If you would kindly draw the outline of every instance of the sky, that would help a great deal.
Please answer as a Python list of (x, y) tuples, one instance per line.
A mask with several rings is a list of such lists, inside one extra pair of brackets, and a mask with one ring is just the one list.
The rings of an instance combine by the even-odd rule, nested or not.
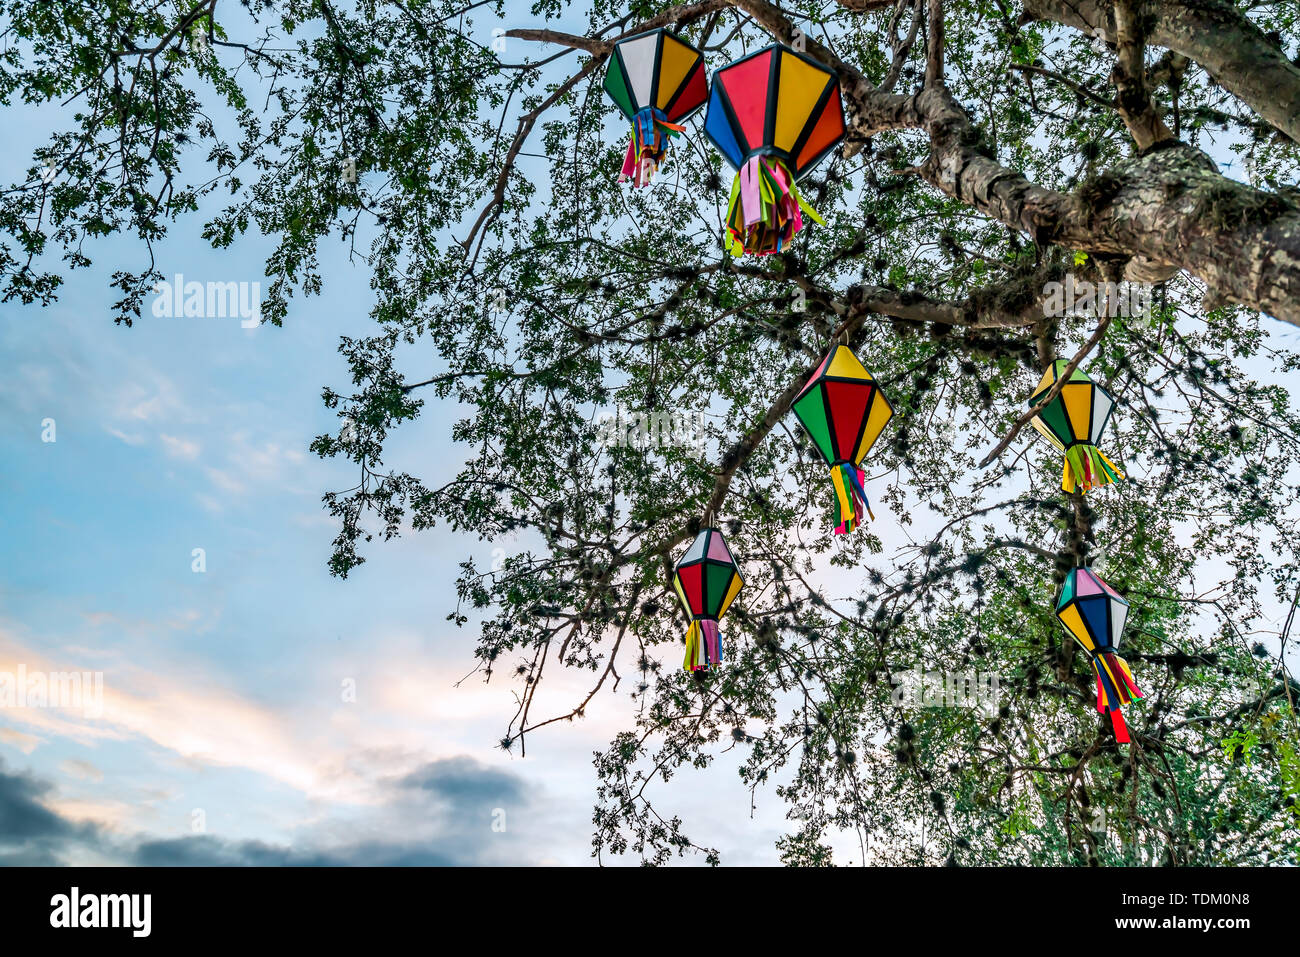
[[(154, 318), (148, 311), (132, 329), (112, 325), (103, 268), (75, 276), (49, 309), (0, 306), (0, 537), (0, 672), (104, 672), (102, 716), (83, 708), (0, 708), (0, 822), (7, 809), (33, 824), (32, 842), (6, 852), (0, 823), (0, 859), (82, 862), (258, 859), (490, 863), (586, 862), (595, 779), (589, 758), (621, 726), (619, 701), (598, 703), (583, 721), (531, 739), (527, 758), (506, 756), (496, 747), (514, 704), (509, 686), (461, 680), (473, 667), (474, 630), (448, 624), (458, 563), (471, 556), (488, 565), (496, 548), (519, 547), (436, 531), (368, 548), (368, 561), (343, 582), (325, 568), (335, 527), (319, 503), (322, 492), (351, 485), (351, 469), (308, 452), (312, 437), (338, 426), (319, 398), (322, 384), (347, 380), (336, 337), (367, 326), (368, 273), (339, 256), (327, 269), (328, 296), (297, 301), (283, 327), (242, 328), (238, 319)], [(457, 455), (447, 438), (455, 410), (432, 403), (415, 425), (394, 435), (388, 462), (433, 478), (455, 468)], [(165, 270), (204, 280), (258, 281), (259, 249), (213, 252), (178, 232), (166, 246)], [(558, 708), (580, 688), (558, 679), (545, 701)], [(505, 810), (505, 832), (491, 829), (497, 807)]]
[[(0, 671), (102, 673), (102, 707), (0, 707), (0, 864), (590, 864), (593, 755), (631, 723), (627, 690), (597, 697), (580, 720), (531, 736), (526, 758), (496, 747), (515, 705), (511, 687), (470, 678), (476, 634), (448, 623), (458, 564), (472, 555), (481, 566), (518, 542), (484, 542), (441, 529), (366, 548), (367, 561), (345, 581), (330, 577), (325, 566), (336, 529), (321, 507), (321, 493), (354, 484), (352, 468), (308, 452), (311, 439), (339, 425), (320, 400), (321, 386), (347, 384), (337, 337), (369, 332), (370, 273), (335, 247), (323, 250), (326, 296), (294, 300), (284, 326), (243, 327), (237, 318), (158, 318), (148, 308), (132, 329), (111, 323), (109, 274), (139, 265), (127, 243), (117, 239), (90, 249), (97, 265), (72, 275), (51, 307), (0, 306)], [(753, 811), (730, 754), (706, 772), (683, 772), (659, 795), (664, 813), (680, 813), (695, 840), (718, 847), (729, 864), (775, 864), (774, 841), (785, 829), (783, 805), (768, 791)], [(157, 250), (160, 270), (202, 282), (261, 282), (269, 243), (254, 236), (218, 252), (197, 238), (202, 214), (180, 224)], [(431, 401), (418, 421), (391, 436), (385, 462), (434, 482), (455, 472), (463, 454), (447, 438), (458, 410)], [(16, 109), (0, 159), (0, 182), (23, 181), (31, 149), (48, 135), (49, 116)], [(561, 713), (588, 689), (582, 678), (552, 674), (537, 710)], [(494, 28), (518, 26), (483, 17), (475, 27), (489, 43)], [(903, 542), (879, 510), (887, 548)]]
[[(116, 268), (138, 268), (140, 250), (118, 238), (89, 249), (95, 267), (73, 273), (49, 308), (0, 303), (0, 674), (71, 672), (102, 673), (102, 708), (89, 693), (72, 707), (0, 707), (0, 864), (588, 864), (596, 780), (591, 757), (631, 722), (627, 690), (594, 701), (583, 719), (530, 737), (527, 758), (497, 748), (515, 704), (510, 686), (471, 677), (476, 630), (449, 624), (458, 564), (472, 555), (483, 566), (518, 542), (486, 542), (440, 530), (368, 547), (367, 562), (343, 582), (325, 568), (336, 526), (321, 508), (321, 493), (354, 485), (352, 468), (311, 454), (310, 440), (339, 426), (320, 398), (322, 386), (348, 383), (337, 337), (369, 333), (370, 271), (332, 246), (322, 251), (326, 296), (294, 300), (284, 326), (245, 328), (238, 318), (155, 317), (148, 305), (132, 329), (111, 322), (109, 277)], [(725, 757), (716, 769), (681, 783), (664, 799), (733, 863), (773, 863), (784, 810), (772, 798), (748, 821), (749, 795)], [(255, 235), (217, 252), (197, 237), (207, 209), (176, 226), (157, 250), (160, 270), (190, 282), (262, 282), (269, 242)], [(389, 440), (386, 463), (432, 481), (453, 475), (463, 455), (448, 440), (457, 411), (434, 402)], [(0, 181), (24, 182), (32, 150), (50, 134), (51, 114), (15, 106), (0, 164)], [(538, 700), (539, 710), (567, 711), (586, 685), (556, 674)], [(484, 15), (473, 27), (485, 44), (506, 24)]]

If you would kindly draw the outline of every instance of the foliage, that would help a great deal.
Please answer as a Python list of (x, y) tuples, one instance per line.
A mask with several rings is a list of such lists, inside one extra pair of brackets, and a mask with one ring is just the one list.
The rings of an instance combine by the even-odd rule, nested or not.
[[(678, 771), (707, 769), (724, 749), (743, 753), (741, 778), (761, 798), (785, 801), (792, 824), (777, 850), (792, 865), (842, 861), (846, 834), (870, 863), (1298, 863), (1296, 693), (1279, 649), (1289, 640), (1264, 609), (1292, 606), (1300, 584), (1296, 498), (1300, 421), (1286, 385), (1300, 365), (1271, 320), (1235, 307), (1202, 308), (1200, 284), (1183, 276), (1160, 286), (1152, 320), (1115, 318), (1086, 366), (1120, 403), (1108, 441), (1130, 480), (1084, 498), (1061, 495), (1059, 456), (1023, 434), (986, 470), (975, 465), (1018, 418), (1047, 358), (1072, 356), (1098, 325), (1094, 316), (1024, 319), (1051, 278), (1105, 279), (1115, 263), (1086, 251), (1033, 243), (919, 181), (930, 143), (914, 131), (885, 132), (822, 165), (803, 191), (825, 218), (782, 256), (732, 261), (719, 244), (730, 174), (696, 128), (678, 140), (654, 187), (634, 192), (615, 182), (626, 136), (590, 54), (508, 38), (502, 51), (486, 38), (495, 17), (514, 29), (558, 20), (601, 40), (661, 13), (661, 3), (538, 2), (527, 16), (500, 3), (267, 0), (138, 3), (5, 1), (0, 91), (5, 103), (71, 104), (73, 113), (0, 202), (4, 298), (47, 303), (101, 235), (136, 236), (148, 259), (117, 272), (117, 319), (130, 323), (159, 275), (151, 251), (171, 222), (220, 201), (203, 234), (221, 248), (255, 230), (274, 238), (266, 316), (280, 323), (293, 293), (321, 292), (320, 244), (340, 240), (373, 269), (375, 330), (341, 342), (352, 385), (323, 393), (347, 429), (316, 440), (315, 451), (355, 462), (359, 484), (324, 499), (341, 526), (330, 568), (346, 578), (371, 536), (438, 527), (521, 544), (498, 570), (462, 564), (452, 622), (477, 631), (482, 674), (517, 682), (521, 704), (502, 741), (513, 749), (548, 718), (531, 707), (547, 666), (590, 672), (595, 693), (632, 693), (637, 721), (599, 755), (594, 850), (663, 863), (682, 853), (718, 857), (684, 820), (659, 811)], [(1043, 186), (1093, 195), (1133, 141), (1104, 98), (1115, 51), (1069, 29), (1018, 20), (1003, 0), (946, 3), (946, 83), (977, 125), (980, 149)], [(833, 542), (826, 471), (778, 399), (809, 370), (846, 323), (856, 350), (900, 412), (868, 462), (877, 522)], [(1095, 709), (1092, 673), (1051, 614), (1057, 583), (1102, 547), (1107, 580), (1133, 603), (1123, 650), (1146, 697), (1126, 710), (1136, 743), (1120, 749)], [(1191, 65), (1150, 53), (1153, 97), (1184, 141), (1241, 157), (1263, 189), (1296, 190), (1297, 149)], [(729, 662), (706, 676), (680, 671), (680, 623), (667, 569), (713, 502), (748, 583), (723, 629)], [(879, 83), (912, 10), (799, 0), (781, 11)], [(436, 488), (384, 461), (385, 438), (433, 400), (464, 411), (451, 433), (466, 461), (454, 479)], [(1004, 694), (998, 711), (894, 707), (890, 677), (919, 664), (928, 670), (996, 673)], [(707, 409), (704, 449), (606, 447), (596, 419), (619, 403), (639, 412)], [(742, 12), (723, 4), (681, 26), (716, 66), (771, 39)], [(1249, 15), (1293, 54), (1299, 34), (1293, 3), (1250, 3)], [(924, 43), (902, 50), (899, 83), (913, 89), (924, 75)], [(521, 113), (531, 134), (517, 156), (510, 146)], [(338, 175), (350, 156), (360, 172), (355, 184)]]

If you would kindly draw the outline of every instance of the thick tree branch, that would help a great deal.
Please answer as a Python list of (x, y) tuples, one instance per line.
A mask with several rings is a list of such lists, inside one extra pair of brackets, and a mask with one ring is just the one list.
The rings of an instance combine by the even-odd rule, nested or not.
[[(920, 172), (933, 186), (990, 216), (1027, 233), (1037, 241), (1129, 258), (1131, 279), (1169, 278), (1174, 266), (1206, 281), (1221, 296), (1300, 326), (1300, 213), (1276, 197), (1223, 177), (1203, 153), (1180, 145), (1127, 161), (1075, 196), (1036, 186), (1017, 172), (978, 152), (972, 124), (964, 110), (942, 86), (927, 87), (912, 97), (878, 92), (858, 71), (809, 38), (808, 51), (839, 71), (848, 109), (851, 140), (860, 142), (880, 131), (920, 127), (930, 134), (933, 150)], [(736, 4), (780, 40), (790, 40), (793, 27), (780, 10), (764, 0), (734, 0)], [(1214, 43), (1214, 27), (1205, 23), (1207, 46)], [(1300, 98), (1300, 71), (1285, 64), (1295, 74)], [(1106, 0), (1077, 0), (1080, 7)], [(1059, 0), (1029, 0), (1031, 6)], [(1243, 37), (1254, 27), (1237, 27)], [(1113, 15), (1107, 22), (1114, 37)], [(1161, 42), (1154, 29), (1148, 35)]]
[[(1028, 328), (1043, 318), (1042, 286), (1046, 279), (1045, 275), (1035, 274), (980, 288), (966, 299), (949, 301), (934, 299), (917, 293), (868, 284), (860, 284), (849, 291), (849, 301), (833, 300), (828, 302), (841, 318), (854, 314), (854, 309), (911, 322), (929, 323), (980, 330)], [(827, 292), (807, 278), (800, 276), (793, 280), (812, 297)]]
[(575, 35), (547, 29), (527, 29), (521, 28), (508, 30), (503, 35), (508, 38), (515, 38), (533, 42), (548, 43), (583, 50), (594, 55), (606, 56), (615, 40), (602, 40), (580, 35)]
[(1114, 10), (1118, 56), (1110, 78), (1117, 89), (1117, 105), (1118, 111), (1140, 149), (1144, 151), (1156, 144), (1174, 138), (1149, 96), (1146, 84), (1145, 49), (1145, 38), (1142, 31), (1141, 8), (1139, 0), (1117, 0)]
[(926, 57), (925, 85), (928, 87), (940, 84), (943, 80), (944, 68), (944, 41), (943, 0), (927, 0), (928, 35)]
[(949, 195), (1043, 243), (1138, 260), (1143, 269), (1154, 270), (1160, 265), (1178, 267), (1204, 280), (1222, 297), (1300, 326), (1300, 211), (1278, 197), (1226, 178), (1203, 153), (1178, 143), (1124, 161), (1071, 194), (1041, 188), (978, 150), (969, 117), (944, 88), (931, 88), (905, 99), (896, 118), (899, 125), (922, 127), (931, 135), (932, 153), (920, 170), (922, 177)]

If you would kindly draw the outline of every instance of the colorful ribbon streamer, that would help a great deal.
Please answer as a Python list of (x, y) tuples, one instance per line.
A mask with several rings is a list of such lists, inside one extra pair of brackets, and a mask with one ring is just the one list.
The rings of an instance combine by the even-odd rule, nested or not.
[(1099, 713), (1110, 713), (1117, 742), (1123, 744), (1130, 743), (1130, 738), (1120, 709), (1124, 705), (1143, 696), (1136, 686), (1127, 663), (1116, 653), (1107, 651), (1092, 655), (1092, 662), (1098, 681), (1097, 709)]
[(1088, 443), (1078, 443), (1066, 448), (1062, 488), (1066, 493), (1073, 493), (1078, 485), (1084, 492), (1125, 479), (1124, 473), (1095, 446)]
[(815, 222), (824, 226), (823, 220), (802, 197), (784, 161), (774, 155), (757, 154), (746, 160), (733, 182), (728, 208), (726, 246), (733, 256), (745, 254), (766, 255), (780, 253), (802, 228), (804, 212)]
[(686, 127), (668, 121), (665, 114), (660, 109), (647, 107), (635, 115), (630, 139), (619, 179), (620, 184), (630, 179), (635, 187), (647, 186), (666, 153), (669, 138), (683, 131)]
[(718, 622), (712, 619), (698, 619), (692, 621), (687, 633), (684, 669), (688, 671), (702, 670), (722, 662), (722, 650)]
[(836, 527), (833, 534), (843, 534), (850, 533), (864, 521), (864, 512), (874, 521), (874, 514), (870, 508), (865, 490), (865, 471), (849, 463), (844, 462), (831, 466), (831, 476), (836, 494)]

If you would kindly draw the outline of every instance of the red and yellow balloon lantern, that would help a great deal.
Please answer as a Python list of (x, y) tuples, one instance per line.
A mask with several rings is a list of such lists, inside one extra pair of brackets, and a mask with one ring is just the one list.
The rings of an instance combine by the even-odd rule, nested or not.
[(737, 172), (728, 204), (726, 246), (734, 255), (780, 253), (802, 227), (804, 215), (821, 224), (822, 220), (800, 195), (797, 185), (844, 137), (845, 127), (839, 80), (831, 70), (805, 55), (781, 44), (774, 44), (719, 69), (714, 75), (704, 132)]
[(833, 347), (793, 402), (794, 411), (829, 467), (836, 494), (836, 535), (851, 532), (871, 513), (865, 490), (865, 474), (861, 464), (893, 415), (893, 407), (874, 379), (847, 345), (838, 344)]
[(723, 662), (723, 652), (718, 623), (744, 585), (742, 578), (721, 531), (710, 527), (701, 530), (675, 567), (674, 588), (691, 622), (687, 635), (684, 668), (688, 671), (705, 669)]

